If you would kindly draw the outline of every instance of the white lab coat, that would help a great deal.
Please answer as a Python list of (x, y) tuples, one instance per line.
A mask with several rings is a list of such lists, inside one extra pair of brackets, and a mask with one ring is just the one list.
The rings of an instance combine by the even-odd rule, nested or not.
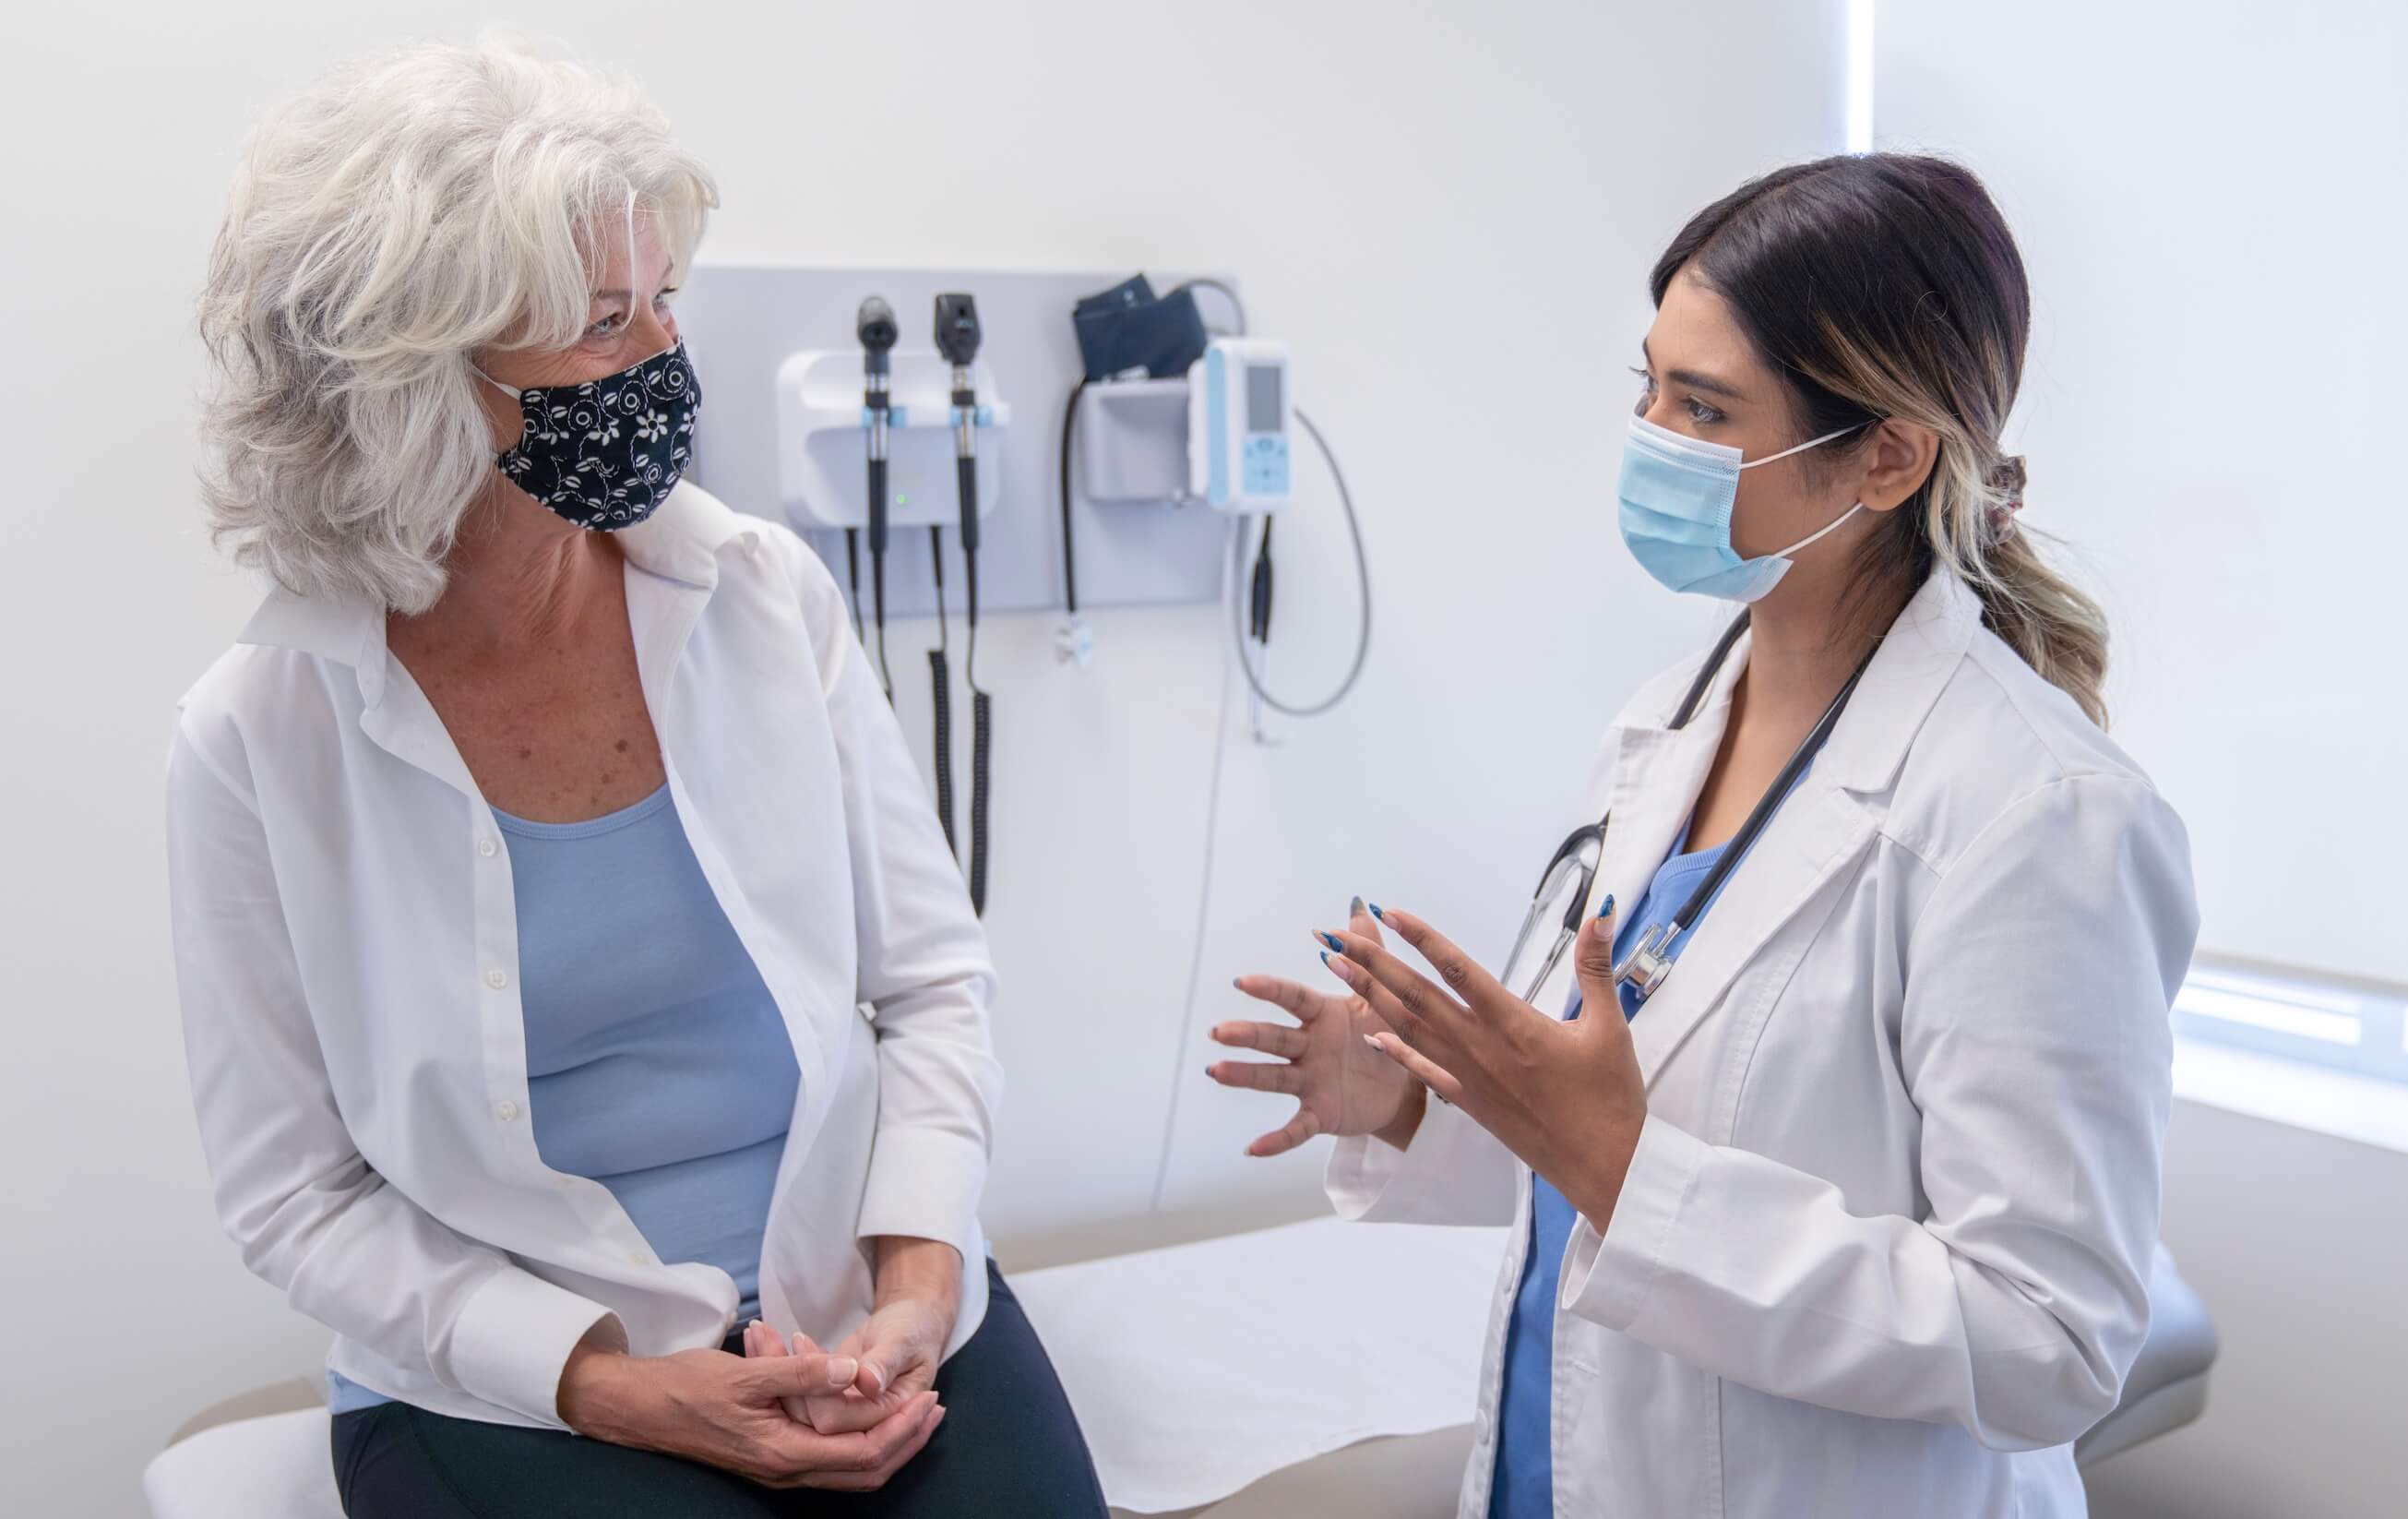
[[(1569, 1240), (1554, 1331), (1551, 1433), (1556, 1515), (1735, 1519), (2064, 1519), (2086, 1511), (2071, 1442), (2111, 1408), (2144, 1336), (2172, 1064), (2167, 1010), (2187, 966), (2198, 923), (2184, 827), (2129, 759), (1984, 626), (1970, 590), (1944, 573), (1923, 586), (1879, 651), (1837, 728), (1631, 1027), (1650, 1110), (1623, 1193), (1602, 1236), (1584, 1217)], [(1458, 1110), (1434, 1103), (1408, 1150), (1349, 1139), (1332, 1155), (1327, 1185), (1341, 1213), (1367, 1220), (1514, 1224), (1491, 1311), (1475, 1443), (1461, 1492), (1462, 1519), (1485, 1519), (1493, 1477), (1501, 1349), (1528, 1241), (1529, 1170)], [(1666, 725), (1701, 661), (1692, 660), (1649, 685), (1610, 729), (1595, 783), (1574, 819), (1612, 812), (1596, 891), (1635, 905), (1691, 810), (1723, 734), (1744, 638), (1685, 730)], [(1539, 1003), (1559, 1009), (1570, 986), (1569, 956)]]
[[(556, 1383), (568, 1353), (598, 1320), (614, 1317), (638, 1354), (720, 1344), (739, 1305), (730, 1275), (707, 1263), (662, 1261), (604, 1184), (546, 1167), (531, 1129), (512, 875), (491, 812), (434, 709), (387, 648), (380, 609), (276, 594), (182, 704), (169, 767), (167, 834), (176, 956), (197, 1118), (222, 1218), (251, 1268), (336, 1334), (329, 1363), (350, 1381), (442, 1414), (557, 1428)], [(703, 871), (783, 1016), (801, 1076), (763, 1246), (759, 1288), (768, 1322), (833, 1343), (867, 1318), (874, 1297), (867, 1238), (902, 1234), (947, 1240), (968, 1263), (950, 1354), (981, 1325), (987, 1295), (979, 1212), (1000, 1079), (986, 1024), (994, 980), (982, 935), (901, 735), (827, 572), (796, 536), (681, 483), (652, 521), (621, 534), (634, 652), (678, 813)]]

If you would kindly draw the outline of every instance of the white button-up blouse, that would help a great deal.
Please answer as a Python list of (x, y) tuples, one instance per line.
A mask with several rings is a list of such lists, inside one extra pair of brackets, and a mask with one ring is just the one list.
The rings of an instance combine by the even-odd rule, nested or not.
[[(174, 941), (197, 1117), (221, 1216), (250, 1267), (337, 1334), (329, 1364), (349, 1380), (442, 1414), (557, 1427), (556, 1382), (572, 1347), (608, 1317), (641, 1355), (720, 1342), (738, 1305), (733, 1281), (714, 1266), (661, 1261), (603, 1184), (546, 1168), (531, 1132), (510, 862), (480, 792), (435, 710), (387, 647), (381, 609), (276, 594), (182, 702), (168, 768), (168, 837)], [(651, 522), (622, 533), (630, 629), (676, 808), (710, 886), (783, 1014), (802, 1077), (765, 1239), (760, 1286), (766, 1318), (831, 1343), (857, 1326), (872, 1307), (870, 1236), (912, 1235), (953, 1243), (967, 1263), (953, 1351), (981, 1325), (986, 1300), (979, 1211), (1000, 1081), (986, 1022), (995, 982), (984, 940), (897, 724), (824, 566), (795, 535), (681, 484)]]

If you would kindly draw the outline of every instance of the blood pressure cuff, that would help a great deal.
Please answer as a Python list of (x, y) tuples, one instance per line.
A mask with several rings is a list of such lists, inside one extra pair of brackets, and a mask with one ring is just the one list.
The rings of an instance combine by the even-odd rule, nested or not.
[(1141, 273), (1111, 289), (1077, 302), (1072, 320), (1087, 380), (1099, 381), (1139, 371), (1155, 379), (1182, 377), (1205, 350), (1209, 339), (1192, 291), (1182, 287), (1158, 299)]

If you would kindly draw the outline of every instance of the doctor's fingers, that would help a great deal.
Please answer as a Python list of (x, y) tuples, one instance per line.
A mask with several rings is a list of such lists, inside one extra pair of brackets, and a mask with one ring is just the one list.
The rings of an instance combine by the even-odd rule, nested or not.
[(1326, 959), (1330, 971), (1356, 990), (1375, 1017), (1392, 1030), (1398, 1042), (1409, 1048), (1431, 1051), (1441, 1060), (1452, 1059), (1458, 1052), (1450, 1029), (1435, 1025), (1357, 964), (1342, 956), (1331, 955)]
[[(1468, 1029), (1469, 1015), (1460, 1003), (1379, 943), (1353, 935), (1315, 935), (1333, 953), (1329, 966), (1379, 1012), (1381, 1009), (1371, 988), (1380, 987), (1418, 1024), (1457, 1041)], [(1339, 954), (1350, 962), (1348, 968), (1368, 974), (1349, 977), (1337, 964)], [(1426, 1041), (1401, 1027), (1415, 1047), (1426, 1047)], [(1397, 1020), (1383, 1013), (1383, 1019), (1394, 1025)]]
[(1524, 1005), (1471, 957), (1417, 916), (1396, 910), (1383, 910), (1383, 920), (1436, 971), (1446, 987), (1477, 1011), (1485, 1012), (1509, 1006)]
[(1253, 1022), (1231, 1022), (1215, 1025), (1209, 1035), (1214, 1042), (1234, 1048), (1261, 1050), (1268, 1053), (1292, 1060), (1303, 1057), (1309, 1049), (1310, 1039), (1302, 1029)]
[(1232, 984), (1244, 995), (1276, 1006), (1304, 1025), (1309, 1025), (1329, 1008), (1331, 1000), (1327, 994), (1315, 991), (1291, 980), (1257, 974), (1236, 978)]
[(1365, 1036), (1367, 1040), (1446, 1102), (1460, 1104), (1463, 1097), (1463, 1084), (1453, 1074), (1420, 1053), (1405, 1045), (1393, 1034)]
[(1279, 1129), (1259, 1137), (1247, 1146), (1245, 1154), (1257, 1158), (1265, 1158), (1285, 1153), (1305, 1143), (1322, 1132), (1320, 1118), (1310, 1109), (1300, 1105), (1295, 1116)]
[(1293, 1064), (1236, 1061), (1222, 1061), (1207, 1067), (1207, 1075), (1226, 1086), (1301, 1096), (1304, 1089), (1303, 1072)]

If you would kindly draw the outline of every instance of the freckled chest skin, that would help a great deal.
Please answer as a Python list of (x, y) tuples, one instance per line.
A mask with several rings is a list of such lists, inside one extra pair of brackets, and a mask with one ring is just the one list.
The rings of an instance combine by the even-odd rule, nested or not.
[(621, 578), (608, 575), (570, 626), (532, 645), (514, 646), (506, 656), (479, 656), (416, 620), (394, 618), (389, 626), (390, 646), (425, 695), (452, 738), (486, 802), (507, 813), (537, 822), (575, 822), (602, 815), (640, 801), (662, 785), (665, 776), (656, 737), (641, 690)]

